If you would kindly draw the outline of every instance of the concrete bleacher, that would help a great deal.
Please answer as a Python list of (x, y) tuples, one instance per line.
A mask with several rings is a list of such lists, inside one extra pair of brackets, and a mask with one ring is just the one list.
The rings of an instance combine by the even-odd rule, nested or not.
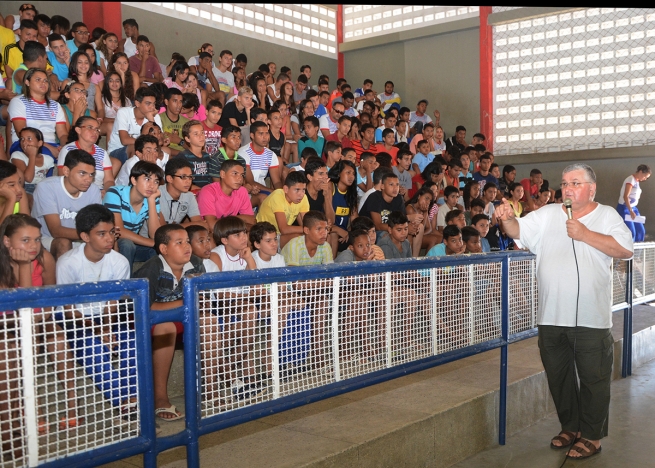
[[(200, 440), (202, 466), (255, 467), (352, 467), (449, 466), (498, 444), (498, 411), (499, 351), (495, 350), (287, 411), (203, 436)], [(536, 337), (510, 345), (507, 429), (508, 437), (552, 414), (554, 410), (537, 348)], [(655, 309), (650, 306), (636, 306), (634, 310), (633, 368), (655, 358)], [(174, 403), (183, 410), (181, 366), (182, 351), (177, 351), (170, 387)], [(614, 314), (615, 359), (614, 378), (620, 378), (622, 349), (623, 315), (619, 312)], [(158, 465), (170, 468), (186, 466), (185, 449), (173, 449), (159, 455)], [(160, 421), (163, 436), (183, 430), (183, 421), (169, 423)], [(134, 457), (107, 466), (124, 468), (142, 465), (140, 457)]]

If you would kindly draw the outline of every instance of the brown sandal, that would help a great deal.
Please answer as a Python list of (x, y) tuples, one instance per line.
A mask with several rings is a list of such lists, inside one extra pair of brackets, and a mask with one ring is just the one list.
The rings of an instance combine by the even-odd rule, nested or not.
[(585, 459), (590, 457), (601, 452), (602, 446), (597, 447), (592, 443), (589, 440), (580, 438), (578, 441), (580, 443), (588, 450), (584, 451), (582, 447), (576, 446), (574, 445), (569, 452), (574, 451), (581, 456), (573, 457), (567, 453), (567, 458), (576, 459)]
[[(563, 449), (569, 447), (576, 437), (575, 434), (569, 431), (565, 431), (563, 430), (556, 436), (552, 439), (550, 445), (552, 449)], [(558, 441), (562, 445), (556, 445), (552, 442)]]

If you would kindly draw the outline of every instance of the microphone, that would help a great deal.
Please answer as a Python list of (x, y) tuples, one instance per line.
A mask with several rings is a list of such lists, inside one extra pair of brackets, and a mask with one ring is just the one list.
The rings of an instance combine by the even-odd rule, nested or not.
[(569, 198), (568, 198), (564, 200), (564, 206), (565, 206), (568, 218), (568, 219), (572, 219), (572, 200)]

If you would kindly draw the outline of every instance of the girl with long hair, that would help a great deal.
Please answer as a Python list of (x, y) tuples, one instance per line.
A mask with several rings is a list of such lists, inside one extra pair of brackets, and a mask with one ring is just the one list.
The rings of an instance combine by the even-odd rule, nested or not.
[[(55, 284), (55, 262), (53, 256), (41, 245), (41, 224), (29, 215), (19, 213), (7, 217), (0, 227), (0, 288), (30, 288)], [(34, 309), (34, 322), (37, 327), (37, 337), (45, 342), (47, 355), (55, 365), (57, 378), (66, 389), (66, 400), (67, 414), (59, 420), (59, 430), (77, 427), (80, 423), (76, 413), (76, 404), (74, 359), (67, 347), (64, 333), (61, 327), (54, 322), (50, 311)], [(48, 423), (45, 418), (39, 417), (39, 435), (48, 433)]]
[(101, 86), (104, 79), (104, 75), (101, 71), (98, 56), (100, 54), (96, 54), (96, 50), (89, 44), (83, 44), (79, 47), (78, 51), (85, 53), (89, 59), (91, 68), (91, 75), (90, 79), (91, 83)]
[(96, 95), (100, 95), (100, 91), (97, 85), (91, 82), (91, 78), (93, 75), (92, 65), (86, 53), (81, 51), (79, 51), (74, 53), (70, 60), (69, 71), (69, 79), (82, 84), (86, 91), (86, 95), (85, 97), (88, 109), (95, 111), (95, 101)]
[(332, 204), (335, 215), (335, 220), (331, 230), (329, 239), (332, 249), (335, 258), (339, 251), (345, 250), (348, 246), (348, 228), (351, 221), (357, 217), (357, 195), (356, 174), (356, 165), (350, 161), (341, 159), (335, 166), (331, 168), (328, 174), (330, 181), (328, 190), (332, 193)]
[(102, 135), (110, 135), (112, 131), (117, 112), (122, 107), (132, 107), (132, 101), (126, 95), (122, 79), (119, 73), (115, 71), (109, 71), (104, 81), (101, 93), (100, 107), (98, 105), (98, 117), (103, 119), (100, 129)]
[(75, 81), (69, 81), (60, 93), (58, 101), (61, 105), (66, 115), (66, 129), (69, 131), (74, 122), (83, 116), (89, 116), (95, 118), (97, 115), (95, 111), (90, 111), (87, 102), (87, 91), (82, 83)]
[(112, 55), (108, 72), (117, 72), (121, 78), (125, 95), (130, 101), (134, 101), (135, 92), (140, 87), (140, 79), (137, 73), (130, 70), (129, 65), (129, 60), (126, 54), (122, 52), (117, 52)]
[(271, 105), (267, 94), (267, 89), (266, 80), (264, 76), (258, 72), (255, 72), (251, 78), (250, 82), (251, 84), (250, 86), (254, 93), (253, 100), (256, 104), (255, 105), (260, 108), (267, 111), (270, 110)]
[(407, 215), (415, 214), (419, 214), (423, 216), (424, 233), (421, 245), (421, 249), (426, 249), (426, 253), (435, 245), (441, 242), (443, 238), (442, 233), (432, 226), (430, 215), (431, 210), (436, 204), (436, 199), (432, 187), (435, 183), (431, 181), (430, 186), (424, 185), (418, 190), (410, 200), (406, 202), (406, 209)]
[[(21, 130), (26, 127), (38, 128), (42, 131), (44, 138), (43, 152), (52, 156), (56, 159), (59, 153), (60, 144), (62, 145), (66, 143), (67, 129), (65, 123), (65, 114), (59, 103), (49, 98), (50, 88), (50, 82), (45, 70), (33, 68), (25, 72), (24, 78), (23, 95), (14, 97), (8, 107), (9, 118), (12, 124), (12, 144), (9, 151), (9, 155), (21, 147), (18, 137)], [(44, 120), (42, 116), (48, 116), (48, 120)]]
[(184, 93), (185, 83), (188, 76), (189, 70), (189, 65), (184, 61), (178, 60), (171, 68), (167, 78), (164, 80), (164, 84), (169, 88), (175, 87)]
[(103, 35), (100, 39), (100, 43), (97, 49), (100, 57), (100, 69), (106, 79), (108, 72), (109, 65), (114, 53), (118, 50), (119, 40), (116, 34), (109, 32)]
[(190, 71), (185, 82), (185, 88), (183, 93), (191, 93), (196, 95), (199, 103), (199, 107), (193, 119), (203, 121), (206, 119), (207, 92), (200, 87), (198, 79), (196, 74)]
[(95, 161), (95, 178), (94, 182), (102, 193), (103, 197), (106, 190), (115, 185), (115, 181), (112, 171), (112, 163), (107, 152), (96, 144), (100, 131), (100, 127), (96, 119), (90, 116), (80, 116), (71, 126), (68, 137), (68, 144), (62, 148), (61, 155), (58, 163), (59, 167), (63, 167), (66, 156), (71, 150), (81, 149), (92, 155)]

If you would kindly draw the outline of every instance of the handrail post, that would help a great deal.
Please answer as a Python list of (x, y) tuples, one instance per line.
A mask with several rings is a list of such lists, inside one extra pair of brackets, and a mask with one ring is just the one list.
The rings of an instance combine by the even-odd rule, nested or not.
[(341, 357), (339, 351), (339, 308), (340, 278), (339, 276), (333, 278), (333, 290), (331, 318), (332, 340), (334, 379), (337, 382), (341, 380)]
[(199, 297), (197, 287), (189, 281), (185, 281), (184, 288), (184, 319), (183, 323), (184, 329), (183, 333), (185, 346), (184, 355), (185, 422), (186, 430), (188, 437), (186, 445), (187, 461), (187, 468), (200, 468), (199, 441), (200, 405), (199, 396), (201, 389), (202, 368), (201, 363), (199, 319)]
[(37, 405), (36, 394), (33, 337), (33, 327), (32, 318), (33, 312), (31, 308), (19, 308), (20, 332), (20, 342), (22, 366), (22, 381), (24, 400), (24, 410), (25, 432), (27, 440), (27, 462), (29, 467), (36, 467), (39, 463), (39, 447), (37, 423)]
[(633, 269), (634, 267), (633, 260), (628, 260), (626, 267), (626, 292), (625, 294), (626, 308), (624, 309), (623, 332), (622, 372), (621, 372), (623, 379), (631, 375), (632, 359), (632, 317), (633, 295)]
[(501, 297), (501, 331), (503, 344), (500, 349), (501, 353), (500, 364), (500, 379), (499, 402), (499, 445), (505, 445), (506, 433), (506, 424), (507, 410), (506, 412), (507, 398), (508, 354), (509, 318), (509, 266), (510, 258), (509, 256), (502, 260)]

